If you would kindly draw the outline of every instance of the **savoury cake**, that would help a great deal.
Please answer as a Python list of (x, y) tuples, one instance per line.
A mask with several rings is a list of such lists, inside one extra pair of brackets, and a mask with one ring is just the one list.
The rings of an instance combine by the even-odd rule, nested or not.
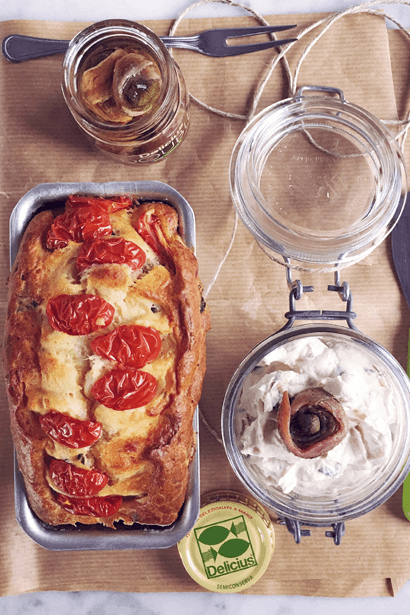
[(205, 369), (205, 335), (210, 326), (209, 311), (203, 299), (196, 258), (178, 233), (178, 214), (172, 206), (159, 202), (140, 203), (135, 197), (102, 198), (73, 195), (67, 199), (64, 212), (56, 215), (50, 210), (39, 213), (29, 222), (10, 276), (4, 357), (13, 441), (30, 505), (38, 517), (50, 525), (101, 523), (115, 529), (115, 522), (168, 525), (175, 521), (185, 500), (191, 459), (196, 451), (192, 419), (199, 400)]

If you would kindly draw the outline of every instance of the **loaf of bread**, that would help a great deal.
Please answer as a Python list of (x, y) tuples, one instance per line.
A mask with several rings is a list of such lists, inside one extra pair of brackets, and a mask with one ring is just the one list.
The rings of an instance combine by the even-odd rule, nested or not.
[(56, 216), (49, 210), (37, 214), (27, 226), (10, 278), (4, 356), (14, 446), (31, 508), (40, 519), (50, 525), (102, 524), (115, 529), (115, 521), (164, 526), (174, 523), (185, 500), (190, 466), (196, 444), (192, 418), (200, 397), (205, 368), (205, 337), (210, 325), (209, 311), (203, 300), (196, 259), (178, 233), (178, 215), (174, 208), (164, 203), (140, 202), (134, 197), (95, 198), (73, 195), (66, 202), (65, 211)]

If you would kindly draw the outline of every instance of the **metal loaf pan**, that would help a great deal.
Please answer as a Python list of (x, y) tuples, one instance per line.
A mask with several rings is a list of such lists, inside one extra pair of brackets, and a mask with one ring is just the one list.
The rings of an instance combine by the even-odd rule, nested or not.
[[(147, 526), (136, 524), (129, 526), (119, 523), (115, 530), (101, 526), (51, 526), (44, 523), (33, 513), (28, 502), (21, 473), (15, 459), (15, 504), (17, 521), (25, 532), (39, 545), (50, 550), (60, 551), (161, 549), (173, 546), (191, 530), (198, 518), (200, 503), (198, 419), (198, 409), (196, 409), (193, 425), (197, 438), (196, 452), (191, 465), (186, 499), (177, 520), (171, 526)], [(169, 185), (155, 181), (136, 182), (80, 183), (40, 184), (26, 193), (15, 206), (11, 215), (9, 227), (10, 249), (10, 262), (12, 266), (16, 257), (21, 239), (31, 218), (41, 210), (62, 208), (68, 196), (72, 194), (79, 194), (100, 196), (129, 195), (144, 201), (163, 201), (174, 207), (178, 212), (180, 234), (188, 247), (195, 250), (195, 223), (194, 214), (188, 202), (175, 190)]]

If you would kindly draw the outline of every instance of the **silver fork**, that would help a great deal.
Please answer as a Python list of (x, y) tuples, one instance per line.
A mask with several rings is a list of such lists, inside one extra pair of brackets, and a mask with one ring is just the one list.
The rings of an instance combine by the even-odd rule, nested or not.
[[(192, 50), (210, 56), (219, 57), (239, 55), (258, 51), (290, 43), (298, 39), (272, 40), (265, 42), (243, 45), (227, 45), (228, 39), (253, 36), (259, 34), (267, 34), (287, 30), (295, 27), (295, 25), (285, 25), (283, 26), (262, 26), (238, 28), (231, 28), (207, 30), (191, 36), (160, 36), (166, 47), (182, 48)], [(39, 38), (15, 34), (11, 34), (3, 39), (2, 46), (3, 53), (7, 59), (13, 62), (21, 62), (36, 58), (65, 53), (70, 41), (63, 40)]]

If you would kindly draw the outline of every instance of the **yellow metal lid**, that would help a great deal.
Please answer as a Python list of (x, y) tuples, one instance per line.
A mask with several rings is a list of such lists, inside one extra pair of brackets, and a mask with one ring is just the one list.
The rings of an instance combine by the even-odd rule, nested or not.
[(187, 572), (200, 585), (212, 592), (231, 593), (243, 591), (251, 586), (260, 579), (269, 564), (274, 548), (275, 540), (273, 527), (269, 516), (260, 504), (250, 496), (231, 491), (217, 491), (205, 495), (196, 526), (178, 543), (179, 552)]

